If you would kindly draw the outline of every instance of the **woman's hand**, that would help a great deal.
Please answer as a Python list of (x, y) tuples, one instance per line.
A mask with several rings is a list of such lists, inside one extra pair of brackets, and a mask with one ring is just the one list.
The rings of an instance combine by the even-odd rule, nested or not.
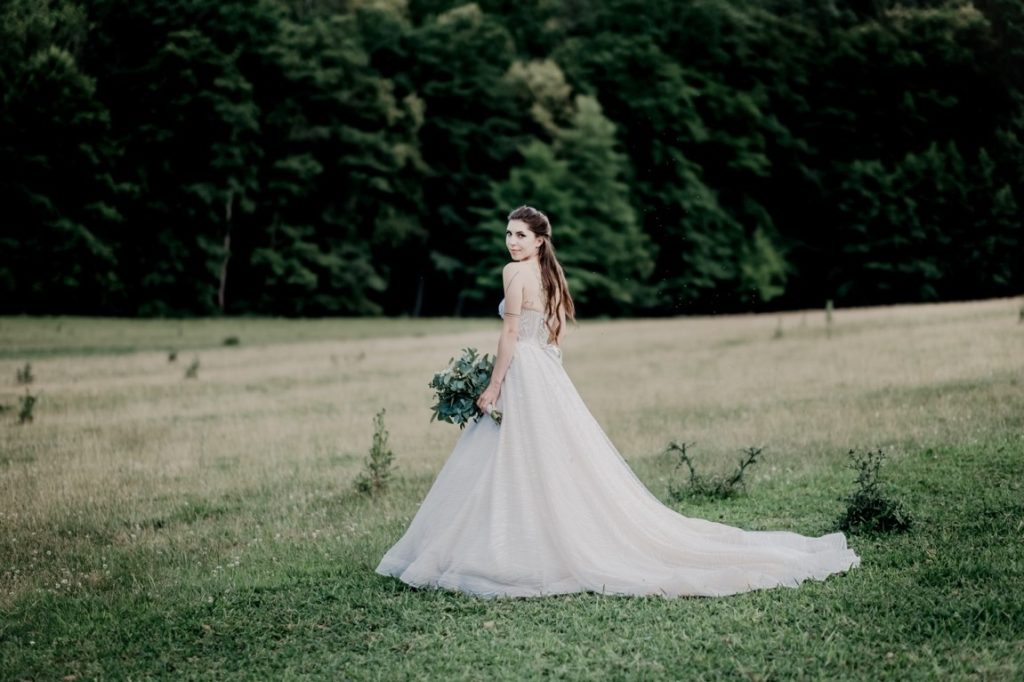
[(488, 384), (488, 385), (478, 398), (476, 404), (483, 413), (487, 415), (487, 406), (492, 405), (496, 406), (498, 398), (500, 394), (500, 385)]

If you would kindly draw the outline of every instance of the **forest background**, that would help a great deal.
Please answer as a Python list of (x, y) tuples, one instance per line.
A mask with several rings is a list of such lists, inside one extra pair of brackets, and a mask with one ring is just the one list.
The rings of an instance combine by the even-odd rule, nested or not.
[(0, 17), (0, 313), (183, 316), (218, 314), (424, 316), (494, 314), (507, 210), (525, 202), (545, 210), (581, 316), (625, 316), (780, 309), (978, 298), (1022, 293), (1024, 234), (1024, 6), (1016, 0), (893, 3), (885, 0), (563, 0), (454, 2), (441, 0), (2, 0)]

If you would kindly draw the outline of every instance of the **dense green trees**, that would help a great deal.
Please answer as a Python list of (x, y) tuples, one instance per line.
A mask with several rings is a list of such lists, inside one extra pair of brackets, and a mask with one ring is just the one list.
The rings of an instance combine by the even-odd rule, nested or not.
[(827, 3), (816, 0), (617, 0), (587, 1), (319, 0), (6, 0), (0, 7), (0, 311), (136, 314), (473, 314), (492, 311), (499, 293), (505, 213), (526, 202), (547, 212), (582, 315), (665, 314), (788, 307), (917, 301), (1013, 294), (1024, 289), (1020, 255), (1024, 246), (1024, 8), (1012, 0)]
[(118, 268), (118, 246), (123, 236), (123, 222), (119, 207), (122, 191), (111, 174), (117, 150), (112, 139), (110, 112), (97, 96), (96, 79), (83, 72), (76, 57), (86, 39), (86, 19), (82, 9), (64, 1), (41, 6), (29, 0), (15, 0), (0, 8), (0, 193), (3, 200), (0, 234), (0, 298), (6, 311), (63, 309), (69, 312), (98, 312), (116, 304), (126, 284)]

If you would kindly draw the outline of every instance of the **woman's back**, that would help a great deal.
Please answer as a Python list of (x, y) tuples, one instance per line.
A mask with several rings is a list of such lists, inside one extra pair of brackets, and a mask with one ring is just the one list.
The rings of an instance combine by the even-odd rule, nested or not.
[[(548, 306), (548, 295), (541, 276), (540, 269), (535, 262), (518, 263), (517, 272), (509, 283), (506, 293), (513, 287), (518, 287), (521, 294), (521, 307), (519, 336), (520, 340), (535, 341), (540, 345), (554, 344), (561, 345), (561, 338), (555, 339), (552, 331), (556, 326), (556, 315), (561, 317), (563, 323), (560, 328), (564, 330), (565, 312), (556, 300), (553, 306)], [(504, 309), (505, 299), (499, 305), (499, 316), (504, 317)], [(551, 311), (556, 311), (553, 315)]]

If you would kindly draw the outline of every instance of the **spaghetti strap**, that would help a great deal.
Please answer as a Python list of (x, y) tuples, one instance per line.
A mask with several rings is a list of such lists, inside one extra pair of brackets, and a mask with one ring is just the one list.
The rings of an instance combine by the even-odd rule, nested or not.
[(509, 287), (515, 279), (520, 274), (520, 270), (516, 270), (510, 279), (508, 285), (507, 285), (504, 290), (506, 294), (507, 292)]

